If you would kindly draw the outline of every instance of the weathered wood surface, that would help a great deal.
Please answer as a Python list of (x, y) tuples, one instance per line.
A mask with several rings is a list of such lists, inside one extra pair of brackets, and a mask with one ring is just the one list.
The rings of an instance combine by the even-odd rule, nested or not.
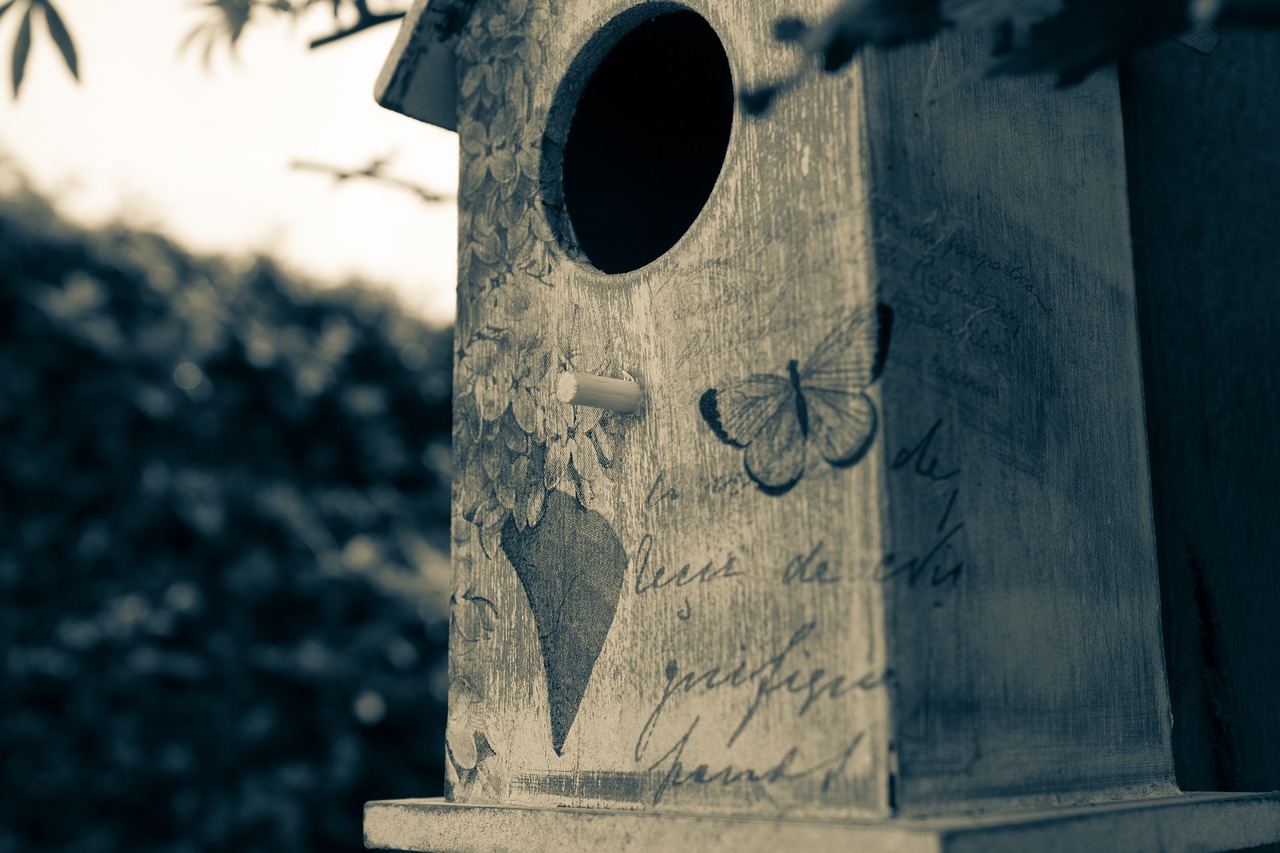
[(1280, 420), (1280, 120), (1280, 36), (1228, 32), (1210, 56), (1201, 56), (1173, 43), (1131, 60), (1123, 77), (1145, 385), (1174, 725), (1173, 740), (1179, 784), (1187, 790), (1268, 790), (1280, 787), (1280, 625), (1280, 447), (1274, 427)]
[(448, 0), (413, 0), (398, 33), (397, 38), (375, 84), (375, 101), (386, 108), (449, 130), (455, 129), (457, 112), (454, 37), (446, 37), (448, 9), (456, 5)]
[[(883, 386), (892, 549), (909, 554), (957, 531), (959, 546), (938, 560), (965, 563), (965, 573), (950, 602), (945, 588), (891, 584), (889, 632), (899, 684), (895, 721), (904, 811), (1004, 794), (1165, 784), (1169, 777), (1169, 736), (1143, 423), (1119, 98), (1114, 76), (1100, 73), (1077, 89), (1057, 92), (1041, 81), (995, 80), (956, 85), (984, 62), (986, 44), (945, 39), (928, 46), (876, 55), (865, 62), (869, 155), (882, 299), (894, 306), (900, 320)], [(934, 454), (951, 478), (915, 476)], [(909, 465), (900, 456), (926, 433), (934, 439)]]
[(784, 821), (617, 812), (452, 805), (442, 800), (405, 800), (369, 803), (366, 808), (366, 846), (438, 853), (625, 851), (713, 850), (740, 853), (773, 853), (780, 850), (840, 850), (885, 853), (1026, 853), (1032, 851), (1106, 850), (1110, 853), (1201, 853), (1248, 848), (1280, 835), (1280, 795), (1229, 796), (1201, 794), (1105, 806), (1064, 808), (1013, 815), (856, 822)]
[[(536, 200), (540, 148), (564, 143), (546, 123), (556, 88), (583, 44), (632, 4), (621, 0), (486, 0), (457, 44), (462, 157), (454, 525), (456, 585), (450, 658), (449, 784), (453, 801), (853, 817), (1095, 800), (1173, 790), (1139, 376), (1119, 105), (1115, 79), (1104, 75), (1066, 94), (1032, 81), (972, 84), (979, 46), (954, 39), (878, 57), (793, 91), (767, 121), (735, 120), (723, 171), (702, 215), (669, 253), (635, 272), (607, 276), (565, 250)], [(760, 467), (807, 440), (793, 429), (760, 427), (756, 451), (727, 447), (711, 429), (706, 392), (718, 389), (721, 411), (744, 380), (799, 395), (809, 366), (825, 362), (836, 339), (852, 353), (845, 448), (865, 429), (870, 449), (862, 458), (822, 450), (815, 426), (798, 481), (764, 491), (745, 473), (744, 453)], [(797, 59), (771, 39), (771, 17), (753, 3), (693, 1), (723, 39), (736, 81), (770, 77)], [(637, 377), (647, 400), (642, 415), (621, 417), (557, 402), (555, 388), (564, 370)], [(884, 374), (872, 382), (876, 303), (888, 304), (896, 318)], [(788, 10), (817, 16), (830, 4), (814, 0)]]

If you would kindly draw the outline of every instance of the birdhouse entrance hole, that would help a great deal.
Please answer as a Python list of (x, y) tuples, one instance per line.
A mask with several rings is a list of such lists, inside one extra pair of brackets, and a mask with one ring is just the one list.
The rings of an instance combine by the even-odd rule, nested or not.
[(726, 51), (711, 25), (699, 15), (675, 4), (662, 4), (663, 13), (654, 16), (654, 3), (619, 17), (598, 32), (571, 65), (553, 103), (543, 153), (543, 194), (555, 233), (565, 249), (584, 255), (593, 266), (607, 273), (622, 273), (642, 267), (669, 251), (695, 221), (717, 181), (726, 153), (734, 112), (733, 82)]

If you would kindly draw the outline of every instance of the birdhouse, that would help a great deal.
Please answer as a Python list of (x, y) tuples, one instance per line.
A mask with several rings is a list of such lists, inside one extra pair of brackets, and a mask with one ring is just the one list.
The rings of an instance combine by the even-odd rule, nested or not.
[[(1053, 832), (1093, 844), (1101, 833), (1163, 833), (1224, 850), (1280, 836), (1280, 805), (1274, 797), (1181, 796), (1174, 779), (1141, 379), (1120, 100), (1114, 72), (1061, 92), (1042, 80), (977, 80), (986, 45), (958, 35), (857, 59), (845, 74), (802, 77), (762, 119), (744, 115), (738, 90), (787, 75), (804, 57), (773, 37), (775, 10), (739, 3), (608, 0), (417, 0), (377, 88), (383, 105), (458, 132), (461, 147), (446, 800), (370, 803), (366, 825), (370, 846), (425, 849), (721, 844), (763, 850), (798, 841), (882, 844), (963, 837), (985, 849), (1033, 849)], [(786, 12), (818, 19), (831, 3), (797, 0)], [(1204, 839), (1209, 812), (1231, 807), (1236, 816)]]

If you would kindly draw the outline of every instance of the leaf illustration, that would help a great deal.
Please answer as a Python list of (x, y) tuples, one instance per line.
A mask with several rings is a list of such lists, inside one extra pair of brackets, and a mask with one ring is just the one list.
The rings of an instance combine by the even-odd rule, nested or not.
[(14, 47), (12, 58), (12, 84), (14, 98), (18, 96), (31, 46), (31, 27), (32, 7), (28, 6), (20, 25)]
[(78, 60), (74, 43), (60, 15), (51, 3), (46, 0), (41, 3), (51, 36), (58, 48), (68, 68), (75, 79), (79, 81), (78, 66)]
[(515, 569), (530, 604), (544, 661), (551, 718), (552, 743), (557, 755), (561, 753), (616, 612), (627, 563), (625, 552), (614, 530), (603, 516), (582, 506), (575, 498), (555, 489), (546, 495), (542, 521), (535, 527), (520, 529), (509, 517), (502, 530), (502, 547)]

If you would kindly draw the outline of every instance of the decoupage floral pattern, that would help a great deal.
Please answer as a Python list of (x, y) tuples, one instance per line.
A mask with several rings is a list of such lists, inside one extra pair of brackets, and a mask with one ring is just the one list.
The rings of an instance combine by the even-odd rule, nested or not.
[[(488, 799), (501, 799), (504, 774), (501, 759), (490, 744), (484, 730), (482, 707), (486, 692), (483, 668), (474, 661), (480, 644), (492, 638), (499, 613), (494, 603), (468, 587), (454, 590), (450, 598), (449, 716), (446, 731), (446, 794), (454, 801), (465, 801), (477, 794)], [(462, 557), (455, 575), (459, 578), (471, 578), (470, 558)]]
[(555, 243), (538, 200), (538, 170), (546, 104), (536, 107), (532, 89), (545, 61), (545, 49), (535, 36), (550, 27), (552, 0), (506, 0), (480, 3), (459, 38), (459, 134), (461, 151), (459, 284), (454, 415), (454, 534), (456, 591), (452, 601), (447, 783), (454, 801), (495, 801), (504, 797), (502, 759), (486, 732), (492, 731), (484, 713), (490, 694), (479, 654), (492, 637), (498, 613), (491, 600), (474, 589), (480, 558), (500, 559), (505, 529), (522, 533), (542, 522), (548, 495), (557, 489), (593, 509), (610, 489), (623, 423), (615, 414), (563, 404), (554, 397), (559, 376), (568, 369), (609, 375), (617, 371), (604, 355), (580, 344), (571, 352), (561, 346), (553, 312), (550, 247)]

